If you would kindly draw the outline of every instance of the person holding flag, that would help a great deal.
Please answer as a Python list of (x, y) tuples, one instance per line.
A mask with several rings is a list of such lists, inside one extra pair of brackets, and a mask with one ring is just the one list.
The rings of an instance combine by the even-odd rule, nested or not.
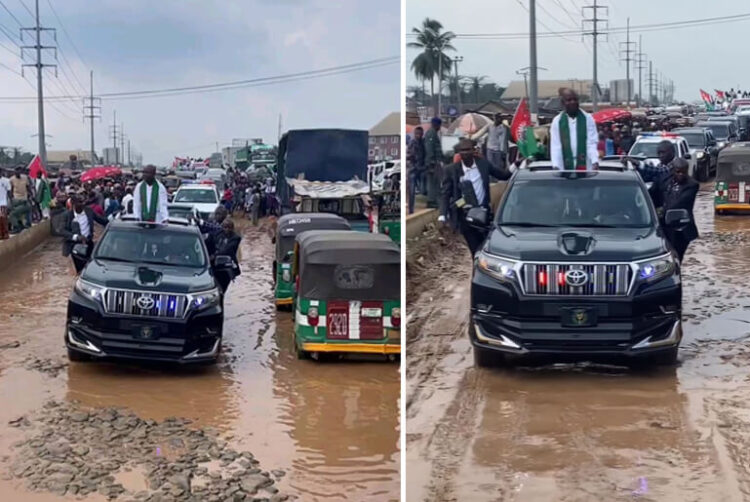
[(35, 185), (36, 201), (40, 208), (42, 219), (48, 219), (50, 216), (50, 206), (52, 198), (51, 195), (51, 189), (42, 169), (36, 173)]
[(570, 88), (563, 88), (559, 91), (564, 110), (553, 119), (550, 129), (550, 148), (552, 165), (557, 169), (582, 171), (598, 169), (599, 156), (597, 147), (598, 135), (596, 124), (592, 116), (579, 108), (578, 94)]
[(701, 89), (699, 90), (702, 99), (706, 105), (707, 112), (708, 111), (713, 111), (714, 109), (714, 101), (709, 93)]
[(165, 223), (168, 219), (168, 202), (167, 191), (163, 184), (156, 180), (156, 167), (153, 165), (147, 165), (143, 170), (143, 179), (135, 187), (133, 205), (133, 212), (136, 217), (142, 221), (148, 222)]

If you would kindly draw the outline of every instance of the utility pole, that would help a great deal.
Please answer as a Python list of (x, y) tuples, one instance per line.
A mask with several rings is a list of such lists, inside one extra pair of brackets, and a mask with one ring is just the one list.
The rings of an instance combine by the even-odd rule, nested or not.
[(458, 114), (461, 115), (461, 89), (459, 84), (459, 80), (458, 63), (464, 60), (463, 56), (458, 56), (452, 59), (452, 61), (454, 63), (455, 73), (454, 72), (455, 79), (455, 84), (457, 96), (457, 104)]
[[(598, 36), (607, 36), (607, 34), (599, 32), (599, 27), (598, 23), (603, 22), (608, 24), (608, 20), (600, 17), (598, 13), (599, 9), (605, 9), (605, 16), (609, 14), (608, 7), (597, 5), (597, 0), (593, 0), (593, 6), (582, 6), (582, 17), (585, 16), (586, 9), (591, 9), (592, 18), (588, 19), (582, 19), (582, 36), (592, 36), (593, 54), (593, 72), (592, 95), (593, 110), (595, 113), (598, 109), (598, 96), (599, 92), (598, 75), (598, 69), (597, 46)], [(592, 28), (590, 32), (586, 32), (586, 23), (592, 22)]]
[(649, 92), (649, 104), (651, 105), (655, 104), (653, 102), (654, 93), (653, 88), (653, 72), (652, 61), (649, 61), (649, 74), (648, 78)]
[(119, 164), (118, 140), (119, 135), (119, 131), (116, 120), (116, 109), (114, 112), (113, 124), (110, 128), (111, 137), (113, 142), (113, 149), (115, 156), (115, 164)]
[(442, 86), (443, 70), (442, 66), (443, 60), (443, 55), (442, 51), (443, 47), (441, 44), (437, 51), (439, 75), (438, 76), (439, 81), (438, 92), (438, 108), (437, 112), (435, 116), (440, 118), (442, 114)]
[[(90, 120), (90, 134), (91, 166), (95, 165), (96, 161), (95, 144), (94, 119), (101, 118), (101, 114), (96, 113), (101, 111), (101, 102), (100, 98), (95, 98), (93, 90), (93, 69), (90, 73), (90, 95), (88, 98), (84, 98), (84, 118)], [(88, 105), (86, 104), (86, 100), (88, 100)]]
[(22, 77), (24, 67), (32, 66), (36, 68), (37, 80), (38, 118), (39, 154), (42, 164), (46, 167), (47, 156), (46, 151), (43, 91), (43, 67), (54, 67), (56, 76), (57, 76), (57, 65), (51, 64), (44, 64), (42, 61), (42, 50), (47, 49), (53, 49), (55, 52), (55, 58), (57, 61), (57, 50), (56, 46), (43, 46), (41, 43), (41, 31), (51, 31), (56, 44), (56, 30), (53, 28), (45, 28), (40, 26), (39, 5), (39, 0), (35, 0), (35, 26), (28, 28), (21, 28), (21, 38), (23, 42), (23, 33), (26, 31), (35, 31), (35, 45), (31, 46), (21, 46), (21, 58), (23, 61), (23, 49), (34, 49), (36, 53), (36, 63), (32, 64), (22, 64)]
[(631, 42), (629, 37), (630, 33), (629, 28), (629, 16), (627, 19), (627, 31), (626, 42), (621, 42), (620, 45), (626, 47), (619, 52), (625, 52), (626, 73), (627, 95), (627, 107), (630, 108), (630, 101), (632, 96), (632, 92), (630, 76), (630, 62), (634, 60), (631, 58), (631, 54), (636, 52), (630, 47), (635, 44), (635, 42)]
[(282, 115), (283, 114), (279, 113), (278, 127), (278, 131), (277, 144), (279, 140), (280, 141), (282, 134)]
[(120, 148), (121, 156), (121, 163), (124, 164), (125, 162), (125, 142), (124, 125), (122, 122), (120, 125), (120, 140), (121, 150)]
[(643, 102), (644, 102), (642, 94), (642, 72), (645, 68), (645, 60), (646, 54), (642, 52), (642, 35), (639, 35), (638, 51), (636, 54), (636, 58), (638, 73), (639, 84), (638, 89), (638, 97), (637, 106), (641, 107)]
[(529, 106), (532, 124), (537, 124), (538, 112), (538, 89), (537, 66), (536, 28), (536, 0), (529, 0), (530, 46), (530, 78), (529, 101)]
[(127, 160), (127, 165), (130, 166), (131, 164), (131, 142), (129, 138), (128, 140), (128, 146), (127, 153), (128, 151)]

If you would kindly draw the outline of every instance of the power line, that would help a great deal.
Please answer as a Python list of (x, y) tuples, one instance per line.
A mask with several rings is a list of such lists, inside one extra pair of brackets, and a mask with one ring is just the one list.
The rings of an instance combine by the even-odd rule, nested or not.
[[(648, 24), (632, 26), (630, 28), (631, 33), (685, 28), (686, 27), (701, 26), (734, 22), (739, 21), (744, 21), (750, 19), (750, 13), (744, 13), (728, 16), (724, 16), (708, 18), (688, 20), (665, 23)], [(456, 38), (463, 39), (523, 39), (528, 38), (529, 33), (525, 32), (514, 32), (512, 33), (460, 33), (456, 34)], [(537, 32), (537, 37), (558, 37), (562, 35), (582, 35), (582, 30), (575, 30), (555, 31), (551, 30), (548, 32)], [(613, 27), (606, 31), (608, 34), (627, 33), (627, 27)], [(407, 34), (407, 37), (415, 37), (415, 34)]]
[[(551, 18), (555, 21), (562, 26), (569, 28), (572, 26), (569, 24), (564, 23), (560, 20), (558, 19), (554, 16), (546, 9), (541, 1), (540, 0), (537, 4), (542, 11), (544, 12)], [(573, 29), (577, 29), (577, 25), (574, 21), (573, 28)]]
[[(564, 34), (564, 32), (556, 32), (552, 30), (552, 29), (539, 19), (536, 21), (550, 32), (547, 33), (553, 34), (558, 37), (568, 41), (578, 43), (578, 41), (567, 37)], [(522, 2), (521, 0), (516, 0), (518, 4), (528, 12), (530, 10)], [(529, 33), (526, 36), (521, 38), (529, 38)], [(455, 38), (459, 38), (458, 36)]]
[(30, 14), (32, 18), (33, 18), (37, 17), (35, 15), (29, 7), (25, 4), (23, 0), (19, 0), (19, 1), (26, 11)]
[[(155, 96), (183, 94), (210, 91), (223, 90), (296, 81), (347, 73), (400, 63), (400, 56), (393, 56), (345, 65), (301, 72), (229, 82), (183, 87), (178, 87), (162, 89), (107, 93), (98, 94), (101, 98), (116, 99), (124, 99), (145, 96)], [(33, 100), (33, 97), (0, 97), (0, 101), (8, 102)], [(61, 100), (83, 97), (78, 95), (59, 95), (44, 98), (50, 100)]]
[(0, 0), (0, 6), (17, 22), (20, 28), (21, 26), (22, 28), (23, 24), (13, 13), (5, 4), (4, 2)]
[(579, 20), (576, 19), (573, 14), (570, 13), (566, 7), (562, 4), (560, 0), (554, 0), (557, 5), (565, 12), (568, 17), (573, 23), (573, 25), (577, 27), (578, 25)]
[(50, 0), (47, 0), (47, 4), (48, 3), (64, 34), (70, 43), (79, 59), (84, 63), (84, 58), (82, 57), (73, 40), (68, 33), (62, 21)]

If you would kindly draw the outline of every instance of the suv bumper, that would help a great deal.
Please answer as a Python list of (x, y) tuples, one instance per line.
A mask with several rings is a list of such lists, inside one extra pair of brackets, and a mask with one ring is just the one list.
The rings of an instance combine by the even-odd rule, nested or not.
[[(583, 297), (523, 296), (514, 285), (500, 283), (476, 271), (472, 280), (471, 320), (469, 334), (472, 344), (483, 349), (521, 356), (529, 355), (618, 356), (636, 358), (676, 349), (682, 338), (681, 313), (681, 285), (678, 277), (667, 278), (647, 287), (641, 287), (633, 296), (613, 297)], [(562, 321), (562, 309), (584, 307), (598, 312), (595, 325), (583, 327), (568, 327)]]
[(221, 346), (223, 323), (223, 312), (220, 306), (209, 308), (203, 312), (193, 313), (182, 319), (169, 319), (108, 315), (103, 313), (98, 305), (85, 299), (74, 293), (69, 301), (64, 339), (67, 349), (98, 359), (124, 359), (148, 361), (162, 361), (186, 364), (211, 362), (217, 359)]

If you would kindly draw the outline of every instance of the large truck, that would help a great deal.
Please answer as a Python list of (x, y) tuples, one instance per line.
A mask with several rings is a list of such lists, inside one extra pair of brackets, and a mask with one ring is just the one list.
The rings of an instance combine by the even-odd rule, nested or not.
[(337, 214), (347, 219), (354, 230), (389, 233), (395, 242), (400, 242), (400, 232), (391, 232), (390, 219), (378, 218), (378, 208), (383, 207), (378, 195), (374, 193), (368, 179), (368, 132), (361, 130), (329, 129), (308, 129), (304, 130), (291, 130), (284, 134), (279, 142), (277, 172), (277, 194), (284, 214), (292, 212), (327, 212)]

